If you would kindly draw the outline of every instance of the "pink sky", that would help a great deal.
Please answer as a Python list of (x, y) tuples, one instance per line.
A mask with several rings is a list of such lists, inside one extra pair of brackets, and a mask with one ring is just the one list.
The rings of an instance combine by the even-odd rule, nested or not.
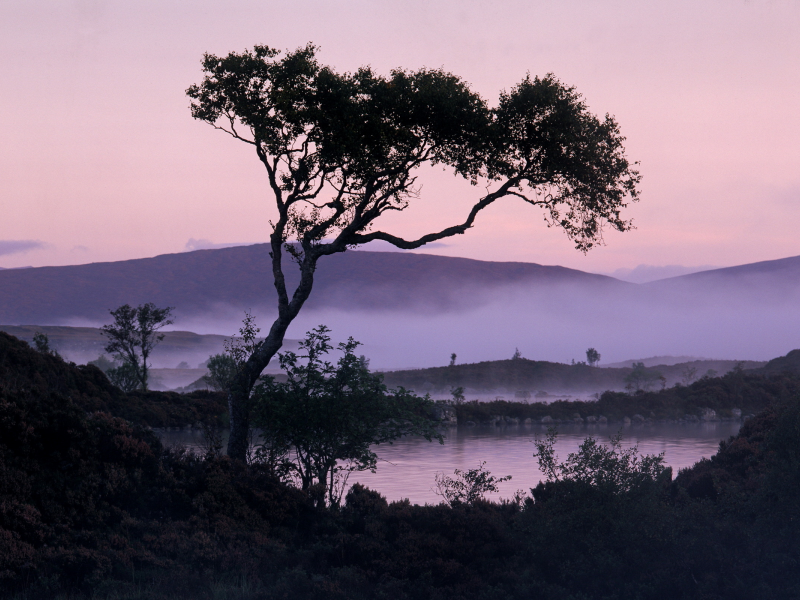
[[(643, 264), (732, 265), (800, 254), (800, 2), (593, 2), (370, 1), (224, 2), (3, 0), (0, 4), (0, 116), (0, 267), (56, 265), (145, 257), (184, 250), (191, 238), (221, 243), (266, 242), (270, 205), (262, 171), (252, 150), (190, 117), (184, 89), (201, 79), (200, 60), (204, 51), (222, 54), (261, 43), (290, 49), (312, 41), (321, 47), (320, 61), (346, 71), (367, 63), (384, 73), (393, 67), (442, 67), (461, 76), (491, 102), (526, 75), (551, 72), (583, 93), (593, 112), (615, 114), (627, 139), (629, 157), (641, 161), (642, 201), (627, 210), (639, 229), (627, 234), (607, 234), (607, 246), (581, 256), (561, 232), (547, 229), (535, 209), (509, 201), (485, 213), (472, 231), (428, 252), (483, 259), (528, 261), (602, 272)], [(392, 231), (412, 236), (463, 219), (476, 191), (439, 176), (430, 176), (418, 205), (391, 221)], [(27, 250), (11, 241), (38, 241), (40, 247)]]

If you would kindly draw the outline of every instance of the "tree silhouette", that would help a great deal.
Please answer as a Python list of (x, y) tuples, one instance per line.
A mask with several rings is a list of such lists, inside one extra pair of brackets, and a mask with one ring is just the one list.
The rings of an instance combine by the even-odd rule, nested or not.
[[(158, 330), (174, 322), (170, 317), (172, 308), (168, 307), (163, 309), (158, 308), (152, 303), (147, 303), (134, 308), (127, 304), (110, 311), (115, 323), (101, 327), (102, 333), (109, 339), (104, 351), (111, 353), (122, 362), (121, 371), (115, 371), (121, 382), (138, 381), (138, 386), (143, 392), (147, 390), (149, 375), (148, 358), (154, 347), (164, 338), (164, 334), (157, 334)], [(127, 382), (124, 387), (131, 387)]]
[[(461, 79), (440, 69), (395, 70), (385, 77), (364, 66), (353, 73), (339, 73), (317, 62), (317, 47), (310, 45), (285, 54), (266, 45), (226, 56), (204, 55), (204, 81), (187, 89), (192, 115), (252, 147), (264, 169), (277, 212), (270, 224), (271, 266), (277, 294), (278, 314), (267, 335), (249, 357), (229, 395), (231, 429), (228, 454), (243, 461), (248, 453), (249, 395), (264, 368), (281, 347), (286, 331), (310, 295), (319, 259), (377, 239), (406, 250), (468, 231), (479, 213), (503, 197), (543, 208), (546, 224), (563, 229), (581, 252), (601, 242), (604, 225), (623, 232), (632, 226), (620, 214), (628, 200), (637, 200), (640, 176), (626, 158), (618, 125), (610, 115), (601, 120), (591, 114), (575, 89), (562, 84), (552, 75), (524, 79), (501, 97), (493, 109)], [(440, 166), (480, 187), (463, 221), (409, 240), (376, 227), (381, 216), (402, 211), (418, 198), (417, 170), (423, 166)], [(292, 291), (286, 286), (284, 253), (288, 254), (300, 271), (299, 285)]]
[(599, 362), (601, 358), (601, 354), (594, 348), (589, 348), (586, 352), (587, 362), (590, 366), (594, 366)]

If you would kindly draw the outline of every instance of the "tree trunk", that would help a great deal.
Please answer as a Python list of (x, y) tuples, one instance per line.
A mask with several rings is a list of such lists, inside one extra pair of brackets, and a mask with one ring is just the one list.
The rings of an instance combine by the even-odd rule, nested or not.
[(259, 346), (258, 350), (252, 355), (237, 376), (231, 389), (228, 394), (228, 405), (230, 425), (230, 432), (227, 450), (228, 456), (237, 461), (245, 462), (249, 451), (250, 431), (249, 420), (251, 405), (251, 396), (252, 390), (261, 374), (282, 345), (286, 330), (290, 322), (282, 323), (280, 316), (273, 324), (269, 335)]
[(227, 454), (233, 459), (244, 463), (247, 459), (249, 448), (249, 399), (250, 391), (236, 384), (228, 393), (228, 404), (230, 427), (230, 432), (227, 449)]
[(300, 268), (301, 274), (299, 285), (292, 295), (291, 302), (287, 301), (283, 277), (280, 261), (280, 241), (273, 240), (273, 270), (279, 297), (278, 316), (273, 323), (267, 336), (245, 363), (244, 368), (240, 371), (228, 396), (228, 403), (230, 423), (230, 432), (227, 453), (234, 460), (246, 462), (249, 448), (249, 420), (251, 405), (251, 393), (261, 374), (281, 347), (287, 330), (309, 296), (313, 285), (313, 279), (316, 263), (320, 256), (309, 252), (308, 247)]

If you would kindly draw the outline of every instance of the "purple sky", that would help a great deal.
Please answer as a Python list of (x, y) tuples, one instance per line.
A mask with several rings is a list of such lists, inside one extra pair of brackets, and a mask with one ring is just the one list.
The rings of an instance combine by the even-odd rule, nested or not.
[[(547, 229), (535, 209), (509, 201), (486, 212), (472, 231), (428, 252), (484, 259), (529, 261), (603, 272), (640, 265), (730, 265), (800, 255), (800, 2), (612, 2), (349, 1), (285, 2), (227, 0), (223, 2), (3, 0), (0, 4), (0, 116), (0, 267), (70, 264), (151, 256), (203, 245), (266, 242), (270, 205), (262, 171), (251, 149), (191, 118), (184, 89), (201, 78), (199, 62), (204, 51), (222, 54), (261, 43), (291, 49), (311, 41), (321, 46), (320, 61), (346, 71), (367, 63), (384, 73), (393, 67), (442, 67), (461, 76), (491, 102), (526, 75), (551, 72), (583, 93), (593, 112), (614, 114), (620, 122), (631, 158), (641, 161), (642, 201), (627, 210), (639, 229), (628, 234), (607, 234), (607, 246), (581, 256), (560, 232)], [(407, 212), (392, 219), (391, 231), (413, 235), (463, 219), (476, 191), (436, 174), (424, 178), (423, 197)]]

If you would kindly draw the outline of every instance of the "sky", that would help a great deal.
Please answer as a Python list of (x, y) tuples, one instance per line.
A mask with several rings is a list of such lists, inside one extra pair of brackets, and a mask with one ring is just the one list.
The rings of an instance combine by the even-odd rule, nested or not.
[[(638, 229), (625, 233), (607, 233), (606, 245), (581, 255), (562, 232), (547, 228), (538, 210), (510, 199), (484, 212), (470, 232), (423, 251), (486, 260), (558, 264), (591, 272), (630, 272), (640, 265), (658, 267), (726, 266), (800, 255), (800, 142), (800, 1), (494, 1), (214, 1), (1, 0), (0, 5), (0, 116), (0, 267), (59, 265), (139, 258), (200, 248), (267, 241), (272, 212), (264, 173), (252, 149), (191, 118), (184, 89), (202, 79), (200, 61), (204, 52), (224, 54), (262, 44), (289, 50), (313, 42), (320, 47), (319, 61), (346, 72), (367, 64), (385, 74), (392, 68), (440, 67), (459, 75), (491, 103), (526, 76), (553, 73), (563, 82), (576, 87), (594, 113), (615, 115), (627, 140), (628, 157), (641, 162), (641, 201), (625, 210)], [(411, 236), (463, 221), (477, 191), (439, 173), (425, 172), (421, 199), (385, 224), (391, 232)]]

